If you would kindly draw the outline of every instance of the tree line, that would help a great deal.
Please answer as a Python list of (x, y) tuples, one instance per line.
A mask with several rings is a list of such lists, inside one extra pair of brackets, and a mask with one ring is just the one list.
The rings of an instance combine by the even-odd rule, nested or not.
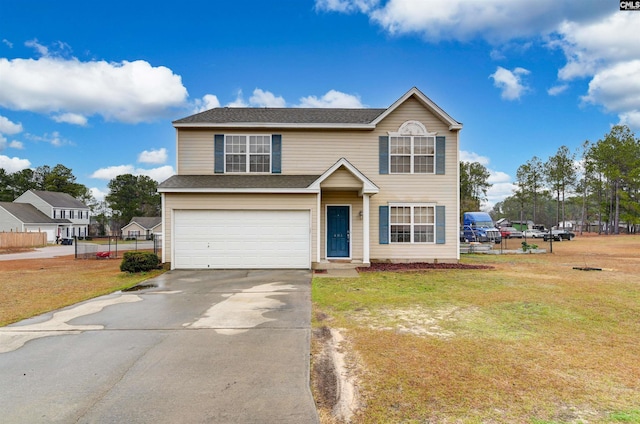
[(98, 235), (104, 235), (109, 228), (112, 233), (118, 234), (123, 226), (130, 222), (131, 218), (138, 216), (161, 216), (161, 198), (157, 190), (157, 182), (146, 176), (137, 176), (130, 174), (120, 175), (109, 181), (108, 186), (109, 192), (105, 197), (104, 201), (97, 201), (89, 189), (84, 185), (76, 182), (76, 178), (70, 168), (58, 164), (52, 168), (46, 165), (33, 169), (26, 169), (9, 174), (5, 169), (0, 168), (0, 201), (11, 202), (28, 190), (40, 190), (66, 193), (79, 200), (89, 207), (98, 224)]
[[(566, 146), (561, 146), (556, 153), (544, 162), (536, 156), (519, 166), (516, 173), (516, 188), (513, 195), (495, 204), (490, 213), (494, 219), (506, 218), (523, 221), (529, 220), (548, 227), (561, 226), (568, 221), (575, 221), (584, 224), (579, 228), (610, 234), (617, 234), (623, 229), (627, 232), (637, 232), (640, 227), (640, 141), (626, 125), (616, 125), (602, 138), (595, 142), (585, 141), (577, 151), (573, 152)], [(460, 162), (461, 184), (461, 212), (479, 209), (481, 202), (486, 200), (486, 192), (492, 186), (488, 182), (489, 172), (479, 163)]]

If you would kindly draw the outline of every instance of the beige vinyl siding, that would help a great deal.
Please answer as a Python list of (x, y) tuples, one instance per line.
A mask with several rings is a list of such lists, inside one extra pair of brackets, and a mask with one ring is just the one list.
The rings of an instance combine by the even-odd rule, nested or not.
[[(216, 133), (234, 134), (269, 133), (282, 135), (282, 174), (321, 174), (343, 157), (380, 188), (379, 193), (371, 197), (370, 210), (370, 255), (371, 259), (412, 260), (439, 260), (454, 261), (459, 258), (458, 234), (459, 222), (459, 199), (458, 131), (449, 131), (447, 123), (441, 121), (412, 96), (401, 104), (372, 130), (331, 130), (315, 129), (311, 130), (277, 129), (267, 131), (263, 129), (234, 131), (217, 129), (205, 130), (179, 129), (178, 158), (178, 173), (183, 174), (213, 174), (213, 140)], [(389, 132), (396, 132), (402, 124), (410, 120), (420, 121), (428, 131), (446, 137), (445, 175), (425, 174), (379, 174), (379, 136), (387, 136)], [(379, 206), (395, 202), (410, 203), (430, 203), (446, 208), (446, 244), (421, 245), (379, 244)], [(323, 206), (333, 194), (329, 191), (343, 184), (353, 184), (353, 177), (343, 170), (339, 170), (322, 184)], [(362, 257), (362, 247), (354, 245), (351, 252), (355, 256)], [(320, 253), (324, 256), (324, 240), (322, 240)], [(362, 208), (354, 207), (352, 213), (358, 213)], [(360, 222), (357, 216), (353, 220), (354, 226)], [(321, 235), (326, 230), (322, 222)], [(276, 195), (269, 198), (282, 199)], [(357, 204), (363, 205), (360, 197)], [(275, 200), (276, 204), (282, 205), (279, 200)]]
[[(179, 193), (164, 193), (164, 219), (163, 224), (165, 229), (171, 229), (164, 231), (163, 246), (164, 262), (171, 262), (173, 225), (171, 221), (173, 210), (294, 210), (309, 210), (311, 214), (312, 229), (316, 228), (317, 216), (317, 195), (313, 194), (204, 194)], [(312, 258), (316, 258), (316, 232), (311, 230), (311, 246)]]
[(138, 224), (134, 222), (134, 223), (129, 224), (122, 229), (123, 233), (123, 237), (124, 235), (125, 237), (135, 231), (139, 231), (139, 235), (143, 236), (146, 235), (147, 230)]
[(327, 234), (326, 219), (326, 209), (327, 205), (348, 205), (351, 207), (350, 232), (350, 240), (351, 260), (362, 261), (363, 243), (363, 221), (358, 214), (362, 209), (362, 197), (358, 196), (356, 191), (327, 191), (322, 194), (321, 208), (322, 212), (320, 226), (321, 224), (321, 260), (326, 260), (326, 238)]
[(349, 189), (360, 190), (362, 187), (362, 182), (357, 178), (349, 171), (343, 167), (341, 167), (335, 171), (332, 175), (325, 179), (320, 185), (323, 190), (340, 189), (351, 188)]
[(178, 133), (179, 141), (177, 145), (177, 173), (183, 175), (208, 175), (214, 173), (214, 135), (221, 132), (201, 131), (190, 129), (181, 129)]

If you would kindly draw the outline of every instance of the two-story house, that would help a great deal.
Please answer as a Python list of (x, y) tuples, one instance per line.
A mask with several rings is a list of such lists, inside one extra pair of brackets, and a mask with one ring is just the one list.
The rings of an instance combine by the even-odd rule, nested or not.
[(459, 132), (463, 126), (415, 87), (386, 109), (224, 108), (216, 108), (172, 122), (177, 132), (177, 174), (160, 184), (164, 233), (163, 262), (170, 262), (173, 269), (257, 268), (327, 268), (334, 262), (367, 265), (374, 261), (399, 261), (455, 262), (459, 261)]
[(66, 193), (35, 190), (29, 190), (14, 200), (14, 203), (30, 204), (57, 223), (57, 227), (52, 237), (66, 238), (79, 237), (84, 237), (88, 235), (88, 231), (90, 220), (90, 210), (85, 204)]

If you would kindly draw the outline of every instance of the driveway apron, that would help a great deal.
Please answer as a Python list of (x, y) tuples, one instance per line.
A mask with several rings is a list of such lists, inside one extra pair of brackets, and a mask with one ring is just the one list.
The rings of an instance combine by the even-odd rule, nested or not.
[(0, 329), (0, 422), (8, 423), (318, 423), (318, 417), (309, 387), (310, 329), (310, 272), (302, 270), (239, 270), (235, 271), (171, 271), (147, 282), (139, 290), (114, 293), (11, 325)]

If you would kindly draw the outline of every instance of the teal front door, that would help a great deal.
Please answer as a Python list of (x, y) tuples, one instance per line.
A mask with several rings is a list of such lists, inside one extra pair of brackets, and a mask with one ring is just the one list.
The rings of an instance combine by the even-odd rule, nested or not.
[(349, 257), (350, 251), (350, 231), (349, 206), (327, 206), (327, 257), (332, 258)]

